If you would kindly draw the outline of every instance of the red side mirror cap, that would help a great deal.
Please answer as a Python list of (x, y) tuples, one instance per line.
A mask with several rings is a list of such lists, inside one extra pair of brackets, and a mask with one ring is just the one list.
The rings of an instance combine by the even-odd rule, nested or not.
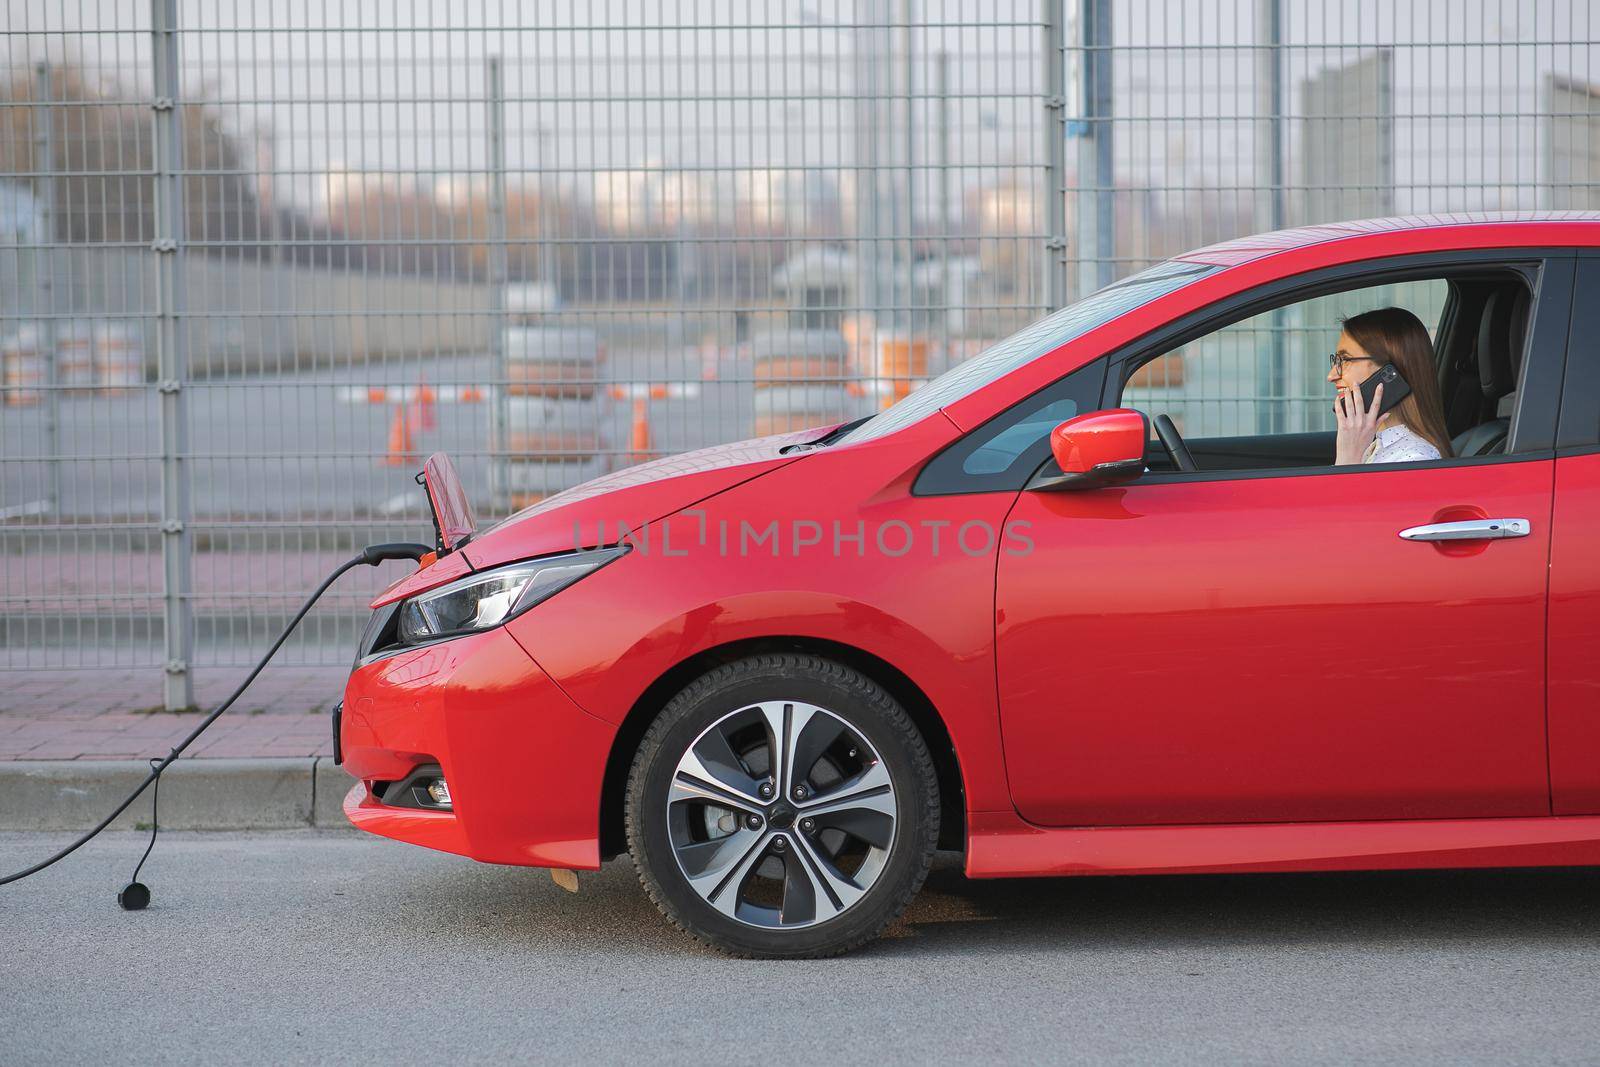
[(1038, 490), (1081, 490), (1126, 483), (1142, 476), (1149, 423), (1144, 413), (1131, 409), (1112, 409), (1083, 414), (1059, 424), (1051, 433), (1049, 442), (1060, 473), (1044, 471), (1027, 488)]

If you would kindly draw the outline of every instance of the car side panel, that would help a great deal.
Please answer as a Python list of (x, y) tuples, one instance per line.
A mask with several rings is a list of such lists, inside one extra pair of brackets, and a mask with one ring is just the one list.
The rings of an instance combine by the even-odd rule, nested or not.
[[(1600, 500), (1600, 302), (1576, 299), (1572, 305), (1558, 430), (1549, 611), (1548, 689), (1552, 807), (1557, 814), (1600, 813), (1600, 654)], [(1600, 289), (1600, 254), (1590, 251), (1578, 256), (1575, 293), (1590, 294)]]
[[(1032, 557), (999, 560), (998, 680), (1011, 786), (1018, 810), (1031, 821), (1052, 826), (1327, 821), (1536, 815), (1549, 813), (1543, 693), (1545, 590), (1552, 463), (1528, 460), (1421, 470), (1393, 469), (1240, 480), (1153, 482), (1084, 493), (1023, 493), (1013, 513), (1034, 520), (1038, 550)], [(1404, 541), (1400, 529), (1468, 514), (1465, 504), (1481, 515), (1528, 517), (1535, 533), (1523, 538), (1455, 545)]]
[[(885, 660), (918, 685), (942, 715), (964, 773), (968, 810), (1010, 810), (999, 736), (992, 653), (994, 568), (1011, 493), (912, 498), (903, 491), (916, 467), (897, 454), (886, 466), (860, 448), (849, 457), (815, 454), (652, 527), (650, 544), (583, 580), (581, 597), (557, 595), (509, 624), (510, 632), (581, 707), (608, 722), (620, 723), (655, 679), (702, 651), (733, 642), (770, 637), (810, 638), (838, 642)], [(776, 523), (782, 543), (752, 546), (742, 530), (764, 531)], [(970, 553), (959, 544), (964, 525), (969, 549), (979, 546), (982, 526), (995, 531), (994, 544)], [(794, 534), (823, 538), (816, 546), (796, 547)], [(883, 532), (888, 554), (875, 542)]]
[(1552, 806), (1556, 814), (1600, 814), (1600, 453), (1560, 458), (1557, 462), (1549, 597), (1548, 696)]
[(1551, 817), (1131, 827), (1041, 828), (1000, 813), (977, 815), (970, 822), (966, 872), (974, 878), (1128, 874), (1282, 872), (1592, 865), (1600, 864), (1600, 817)]

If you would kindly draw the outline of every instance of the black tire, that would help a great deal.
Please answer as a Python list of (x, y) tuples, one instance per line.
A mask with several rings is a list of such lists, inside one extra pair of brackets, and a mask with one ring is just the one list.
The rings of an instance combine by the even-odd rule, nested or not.
[[(766, 958), (816, 958), (840, 955), (874, 938), (901, 913), (926, 879), (939, 835), (939, 792), (935, 769), (922, 736), (897, 701), (869, 678), (842, 664), (810, 654), (768, 652), (719, 666), (683, 689), (662, 710), (640, 743), (629, 773), (625, 817), (629, 848), (645, 892), (672, 923), (702, 943), (734, 956)], [(838, 776), (831, 786), (815, 788), (809, 803), (818, 806), (805, 841), (798, 841), (806, 808), (789, 812), (780, 795), (749, 826), (750, 844), (727, 837), (728, 852), (756, 857), (745, 875), (736, 863), (710, 898), (694, 889), (683, 865), (685, 824), (710, 821), (677, 791), (681, 762), (712, 729), (732, 729), (755, 709), (782, 704), (787, 725), (794, 707), (810, 705), (831, 715), (817, 727), (798, 726), (791, 749), (808, 761), (818, 736), (837, 731), (840, 735), (809, 770), (752, 772), (744, 757), (736, 765), (756, 782), (794, 781), (797, 791), (829, 773)], [(847, 837), (848, 832), (824, 827), (827, 807), (847, 809), (854, 785), (867, 782), (882, 782), (886, 770), (890, 789), (877, 788), (879, 802), (893, 808), (891, 829), (882, 825), (883, 814), (836, 810), (832, 817), (858, 826), (868, 817), (876, 844)], [(867, 860), (841, 883), (832, 879), (852, 863), (851, 849), (870, 852), (872, 877), (861, 893), (843, 904), (833, 889), (864, 877)], [(728, 890), (752, 894), (775, 882), (781, 902), (768, 913), (762, 905), (720, 895)], [(747, 818), (729, 807), (720, 825), (726, 833), (745, 834)], [(804, 879), (811, 880), (811, 915), (796, 926), (784, 926), (788, 912), (806, 913)], [(785, 741), (775, 749), (753, 749), (749, 760), (762, 760), (791, 746)], [(735, 909), (739, 917), (712, 906), (711, 898)], [(775, 859), (783, 876), (763, 877)], [(760, 925), (749, 916), (764, 916), (770, 925)], [(866, 770), (849, 758), (867, 758)], [(731, 815), (738, 830), (725, 831)], [(791, 891), (801, 903), (790, 909)], [(819, 856), (835, 866), (818, 867)], [(700, 842), (719, 849), (721, 840)], [(710, 878), (723, 878), (719, 865)]]

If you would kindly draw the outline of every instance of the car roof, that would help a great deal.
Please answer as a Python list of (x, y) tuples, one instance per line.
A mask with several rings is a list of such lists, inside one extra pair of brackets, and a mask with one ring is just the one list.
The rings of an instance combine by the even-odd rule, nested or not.
[(1575, 229), (1575, 244), (1600, 244), (1600, 211), (1565, 210), (1560, 211), (1470, 212), (1399, 216), (1314, 225), (1258, 234), (1218, 243), (1173, 257), (1177, 261), (1232, 267), (1286, 251), (1342, 239), (1403, 231), (1524, 224), (1572, 223), (1587, 224)]

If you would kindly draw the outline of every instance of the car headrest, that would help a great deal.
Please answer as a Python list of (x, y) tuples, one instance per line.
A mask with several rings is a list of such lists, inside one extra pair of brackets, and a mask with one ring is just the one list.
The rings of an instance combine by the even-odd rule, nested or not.
[(1514, 327), (1517, 317), (1518, 295), (1506, 289), (1498, 289), (1487, 296), (1479, 323), (1476, 353), (1480, 384), (1484, 397), (1496, 400), (1515, 389), (1516, 371), (1513, 350), (1522, 341)]

